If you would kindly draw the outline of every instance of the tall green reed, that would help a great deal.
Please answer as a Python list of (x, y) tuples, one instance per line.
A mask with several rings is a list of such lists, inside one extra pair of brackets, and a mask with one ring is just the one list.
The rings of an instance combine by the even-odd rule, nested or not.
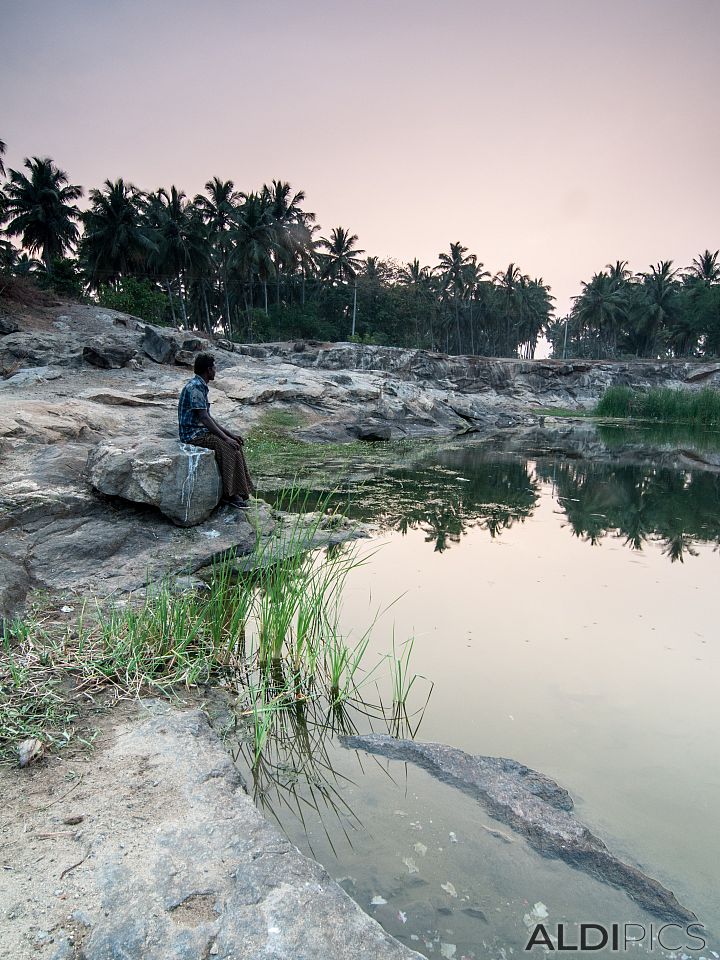
[(642, 391), (623, 386), (615, 386), (607, 389), (598, 404), (595, 411), (597, 415), (606, 417), (643, 419), (666, 422), (685, 423), (704, 428), (720, 428), (720, 391), (707, 388), (698, 391), (663, 388)]

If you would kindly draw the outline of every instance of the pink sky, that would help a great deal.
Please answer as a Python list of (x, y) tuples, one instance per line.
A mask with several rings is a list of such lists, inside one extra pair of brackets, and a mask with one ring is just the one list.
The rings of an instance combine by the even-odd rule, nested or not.
[(257, 2), (222, 0), (4, 0), (0, 5), (0, 137), (9, 145), (5, 164), (15, 168), (28, 155), (49, 155), (86, 189), (121, 175), (146, 190), (174, 183), (193, 196), (212, 175), (233, 179), (245, 191), (278, 177), (303, 190), (326, 235), (337, 224), (352, 229), (367, 253), (432, 264), (451, 241), (462, 241), (493, 273), (515, 260), (525, 272), (550, 282), (563, 314), (584, 280), (611, 260), (626, 258), (637, 271), (662, 258), (686, 266), (702, 249), (720, 247), (720, 124), (716, 121), (720, 70), (720, 3), (715, 0), (453, 0), (361, 0), (357, 3), (306, 0)]

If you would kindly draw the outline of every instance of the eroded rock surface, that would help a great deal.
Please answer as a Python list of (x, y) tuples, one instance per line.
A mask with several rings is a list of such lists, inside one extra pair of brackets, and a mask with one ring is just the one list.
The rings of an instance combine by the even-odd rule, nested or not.
[(672, 892), (638, 869), (618, 859), (603, 842), (574, 816), (571, 796), (552, 780), (511, 759), (472, 755), (443, 744), (398, 740), (386, 735), (373, 734), (364, 736), (347, 736), (339, 739), (349, 749), (360, 749), (386, 757), (415, 763), (442, 781), (459, 788), (477, 798), (496, 819), (506, 823), (526, 837), (531, 846), (545, 856), (558, 857), (599, 879), (624, 889), (630, 897), (652, 914), (666, 921), (687, 923), (697, 919), (694, 913), (679, 903)]
[(720, 364), (694, 361), (652, 361), (527, 360), (444, 355), (427, 351), (345, 343), (329, 344), (300, 342), (247, 345), (235, 344), (235, 352), (265, 359), (278, 359), (302, 367), (329, 370), (351, 370), (390, 374), (397, 379), (419, 382), (462, 394), (501, 393), (509, 400), (523, 400), (532, 404), (551, 406), (555, 405), (581, 409), (593, 406), (609, 385), (625, 385), (634, 387), (702, 385), (720, 387)]

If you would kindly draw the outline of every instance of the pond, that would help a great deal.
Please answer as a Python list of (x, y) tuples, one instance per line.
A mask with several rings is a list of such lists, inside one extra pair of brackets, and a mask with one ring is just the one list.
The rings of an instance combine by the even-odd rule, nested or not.
[[(720, 830), (720, 793), (717, 596), (720, 585), (720, 474), (549, 456), (519, 457), (471, 440), (443, 450), (430, 450), (409, 468), (388, 466), (349, 498), (348, 513), (373, 522), (376, 535), (356, 547), (368, 562), (352, 571), (344, 593), (343, 628), (357, 638), (375, 620), (367, 658), (372, 662), (412, 637), (411, 672), (420, 675), (410, 694), (407, 721), (381, 725), (356, 705), (327, 721), (312, 717), (275, 747), (254, 777), (241, 752), (237, 760), (257, 801), (299, 848), (319, 860), (358, 902), (401, 942), (429, 957), (502, 957), (524, 950), (529, 931), (540, 918), (554, 934), (558, 923), (637, 924), (662, 925), (619, 890), (555, 859), (543, 858), (507, 825), (496, 822), (477, 801), (415, 766), (344, 748), (335, 733), (374, 730), (449, 744), (470, 753), (512, 758), (556, 780), (574, 799), (577, 817), (617, 855), (667, 886), (706, 926), (707, 949), (688, 953), (716, 958), (720, 913), (717, 878)], [(635, 952), (649, 948), (647, 935)]]

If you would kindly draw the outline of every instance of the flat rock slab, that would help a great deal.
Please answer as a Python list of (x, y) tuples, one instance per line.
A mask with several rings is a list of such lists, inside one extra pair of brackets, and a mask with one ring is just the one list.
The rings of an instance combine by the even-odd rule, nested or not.
[[(8, 806), (0, 815), (4, 871), (0, 870), (1, 913), (13, 915), (6, 947), (13, 960), (79, 958), (86, 960), (187, 960), (214, 957), (225, 960), (418, 960), (419, 955), (398, 943), (358, 907), (318, 864), (304, 857), (264, 819), (244, 790), (228, 755), (200, 711), (181, 711), (161, 701), (144, 701), (140, 712), (104, 731), (96, 751), (84, 763), (78, 759), (54, 772), (55, 795), (45, 793), (53, 768), (34, 767), (24, 771), (0, 769), (0, 781)], [(36, 870), (35, 860), (50, 850), (53, 860)], [(67, 770), (82, 771), (81, 782), (62, 779)], [(26, 810), (28, 793), (37, 799)], [(54, 842), (42, 837), (55, 833)]]
[(386, 735), (373, 735), (340, 737), (341, 744), (350, 749), (360, 749), (386, 757), (415, 763), (442, 781), (459, 788), (480, 800), (492, 815), (526, 837), (531, 846), (543, 855), (559, 858), (601, 880), (622, 888), (638, 904), (656, 916), (669, 922), (689, 923), (697, 920), (696, 915), (677, 901), (673, 893), (635, 867), (625, 863), (612, 854), (603, 842), (574, 816), (571, 796), (554, 781), (511, 759), (472, 755), (443, 744), (398, 740)]

